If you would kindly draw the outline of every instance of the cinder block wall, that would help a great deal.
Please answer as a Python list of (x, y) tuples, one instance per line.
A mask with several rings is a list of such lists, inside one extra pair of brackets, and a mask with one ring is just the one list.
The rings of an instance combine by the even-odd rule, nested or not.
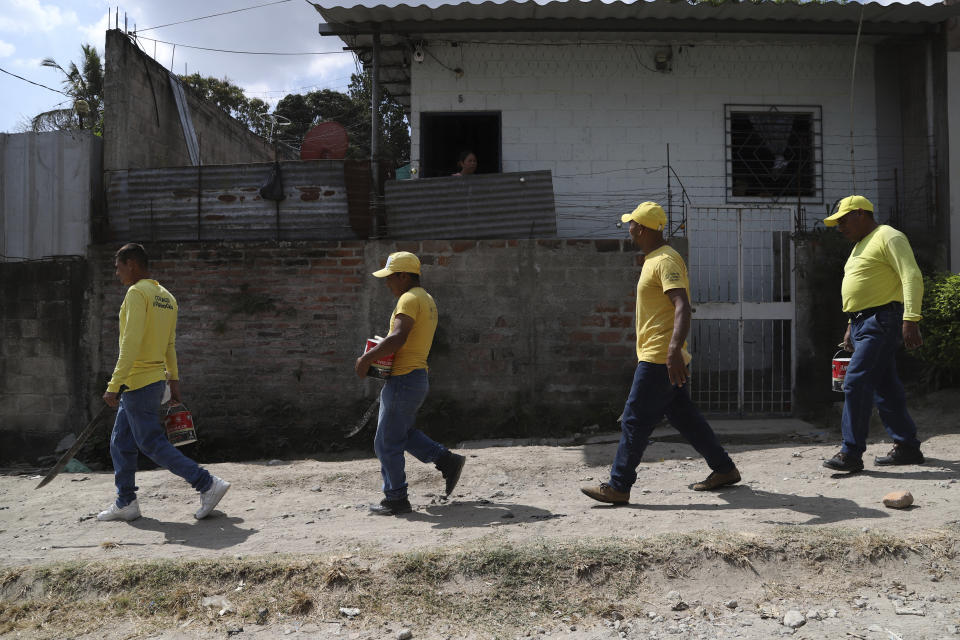
[[(167, 69), (135, 46), (121, 30), (107, 30), (105, 48), (103, 165), (105, 170), (191, 166), (191, 161)], [(199, 142), (201, 164), (231, 164), (274, 161), (274, 148), (264, 139), (254, 134), (214, 104), (203, 101), (188, 88), (184, 87), (190, 114)]]
[[(667, 158), (694, 205), (726, 204), (726, 160), (725, 105), (754, 105), (759, 107), (822, 106), (824, 200), (807, 206), (812, 217), (854, 189), (850, 173), (850, 78), (853, 44), (809, 37), (774, 41), (767, 38), (706, 39), (687, 33), (628, 42), (563, 42), (561, 35), (551, 44), (473, 42), (473, 35), (455, 36), (427, 43), (431, 54), (412, 67), (411, 139), (413, 160), (420, 158), (420, 112), (500, 111), (503, 171), (552, 170), (558, 211), (558, 235), (566, 237), (616, 237), (621, 233), (608, 222), (645, 199), (667, 202)], [(857, 190), (873, 194), (890, 175), (877, 175), (876, 101), (898, 97), (876, 95), (874, 47), (862, 45), (858, 53), (853, 117)], [(668, 47), (672, 54), (669, 71), (657, 72), (653, 56)], [(680, 206), (680, 182), (672, 177), (673, 205)]]
[(0, 461), (25, 460), (52, 453), (53, 447), (67, 432), (77, 433), (89, 418), (85, 393), (87, 364), (84, 355), (82, 325), (87, 279), (87, 263), (81, 258), (63, 258), (43, 261), (17, 262), (0, 262), (0, 400)]
[[(631, 246), (620, 240), (502, 240), (486, 241), (224, 243), (150, 245), (152, 275), (171, 290), (179, 302), (178, 353), (184, 398), (201, 432), (200, 458), (217, 459), (315, 452), (337, 446), (380, 387), (376, 381), (357, 379), (352, 367), (368, 336), (385, 334), (395, 301), (382, 282), (370, 276), (393, 250), (410, 250), (424, 261), (423, 283), (437, 300), (441, 320), (431, 355), (431, 391), (420, 422), (434, 435), (449, 442), (476, 437), (561, 433), (601, 421), (611, 425), (620, 411), (635, 364), (633, 320), (635, 283), (641, 263)], [(92, 377), (105, 383), (117, 356), (117, 314), (124, 291), (112, 273), (113, 246), (103, 246), (90, 254), (96, 282), (91, 315), (102, 317), (102, 330), (90, 341), (97, 358)]]

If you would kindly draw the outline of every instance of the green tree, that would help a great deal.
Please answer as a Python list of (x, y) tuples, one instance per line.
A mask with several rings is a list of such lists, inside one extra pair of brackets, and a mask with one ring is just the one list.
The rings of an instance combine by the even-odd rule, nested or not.
[[(274, 114), (288, 118), (292, 124), (284, 129), (282, 140), (297, 148), (311, 127), (325, 121), (333, 121), (342, 125), (347, 131), (349, 142), (348, 159), (365, 159), (370, 157), (371, 124), (370, 109), (371, 92), (369, 75), (353, 73), (347, 94), (328, 89), (301, 94), (289, 94), (278, 102)], [(403, 107), (385, 92), (380, 105), (381, 121), (385, 124), (381, 135), (380, 160), (394, 166), (399, 166), (408, 161), (410, 140), (407, 122)]]
[(270, 133), (269, 106), (266, 102), (257, 98), (248, 98), (240, 87), (235, 85), (226, 78), (220, 79), (202, 76), (197, 73), (184, 76), (180, 76), (181, 81), (204, 99), (215, 104), (231, 116), (246, 126), (249, 130), (263, 137), (268, 137)]
[(104, 73), (102, 61), (94, 46), (84, 43), (81, 47), (83, 56), (80, 68), (72, 61), (66, 70), (52, 58), (42, 60), (41, 65), (59, 70), (64, 76), (62, 83), (66, 94), (71, 100), (70, 107), (59, 108), (41, 113), (33, 117), (30, 124), (31, 130), (36, 132), (47, 131), (83, 129), (91, 130), (98, 135), (102, 135), (103, 127), (103, 95)]

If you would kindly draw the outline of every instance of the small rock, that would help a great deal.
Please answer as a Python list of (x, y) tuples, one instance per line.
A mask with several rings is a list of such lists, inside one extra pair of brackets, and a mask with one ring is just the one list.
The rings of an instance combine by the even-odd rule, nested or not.
[(317, 485), (311, 488), (312, 493), (313, 492), (322, 492), (323, 488), (321, 485)]
[(824, 616), (822, 612), (816, 610), (810, 609), (804, 616), (809, 620), (813, 619), (814, 620), (822, 620)]
[(508, 511), (501, 515), (501, 519), (511, 519), (515, 517), (515, 516), (512, 512)]
[(783, 625), (795, 629), (804, 625), (806, 621), (804, 614), (796, 610), (790, 610), (783, 616)]
[(682, 600), (679, 600), (671, 606), (671, 610), (676, 611), (683, 611), (689, 608), (688, 604)]
[(340, 607), (339, 612), (343, 615), (347, 616), (348, 618), (352, 618), (360, 614), (360, 609), (353, 607)]
[(397, 634), (397, 640), (410, 640), (413, 636), (411, 629), (407, 628), (402, 628)]
[(736, 609), (738, 606), (738, 601), (736, 600), (730, 600), (725, 603), (724, 603), (727, 608), (732, 609)]
[(925, 612), (922, 608), (904, 607), (896, 606), (895, 611), (896, 615), (904, 615), (925, 616)]
[(269, 610), (266, 608), (261, 608), (257, 611), (256, 624), (261, 625), (266, 624), (269, 613)]
[(889, 508), (903, 509), (912, 505), (914, 501), (912, 494), (908, 491), (897, 491), (886, 494), (882, 500), (884, 505)]
[(226, 630), (227, 636), (237, 635), (243, 632), (243, 627), (227, 627)]

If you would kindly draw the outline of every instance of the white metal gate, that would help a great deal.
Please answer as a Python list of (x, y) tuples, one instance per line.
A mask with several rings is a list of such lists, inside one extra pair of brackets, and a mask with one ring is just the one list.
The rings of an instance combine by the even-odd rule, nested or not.
[(691, 395), (701, 410), (707, 413), (739, 416), (792, 414), (795, 365), (795, 310), (794, 249), (791, 236), (795, 213), (791, 207), (719, 207), (690, 207), (687, 218), (691, 293), (694, 312), (690, 335), (690, 348), (693, 353)]

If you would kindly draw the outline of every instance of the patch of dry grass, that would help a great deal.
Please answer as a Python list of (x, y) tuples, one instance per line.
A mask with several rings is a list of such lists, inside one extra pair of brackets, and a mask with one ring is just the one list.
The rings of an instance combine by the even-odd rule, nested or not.
[[(86, 631), (109, 620), (132, 616), (163, 627), (186, 617), (262, 624), (262, 611), (304, 618), (337, 619), (340, 607), (359, 607), (362, 613), (357, 623), (371, 626), (399, 617), (414, 623), (435, 625), (466, 620), (497, 633), (529, 627), (528, 613), (547, 616), (558, 610), (575, 619), (593, 619), (614, 614), (641, 615), (642, 600), (638, 596), (648, 582), (680, 581), (706, 571), (744, 571), (771, 576), (763, 588), (771, 594), (798, 595), (779, 584), (779, 572), (786, 566), (815, 575), (914, 556), (938, 568), (953, 563), (960, 538), (956, 529), (930, 531), (914, 538), (901, 538), (889, 533), (855, 530), (790, 527), (768, 538), (727, 532), (695, 532), (634, 539), (606, 539), (565, 542), (544, 541), (522, 545), (485, 541), (463, 548), (420, 551), (385, 556), (370, 552), (362, 556), (310, 557), (304, 556), (187, 561), (181, 560), (70, 563), (0, 570), (0, 633), (26, 629), (39, 638)], [(203, 607), (203, 598), (221, 594), (232, 606), (221, 615), (218, 607)]]

